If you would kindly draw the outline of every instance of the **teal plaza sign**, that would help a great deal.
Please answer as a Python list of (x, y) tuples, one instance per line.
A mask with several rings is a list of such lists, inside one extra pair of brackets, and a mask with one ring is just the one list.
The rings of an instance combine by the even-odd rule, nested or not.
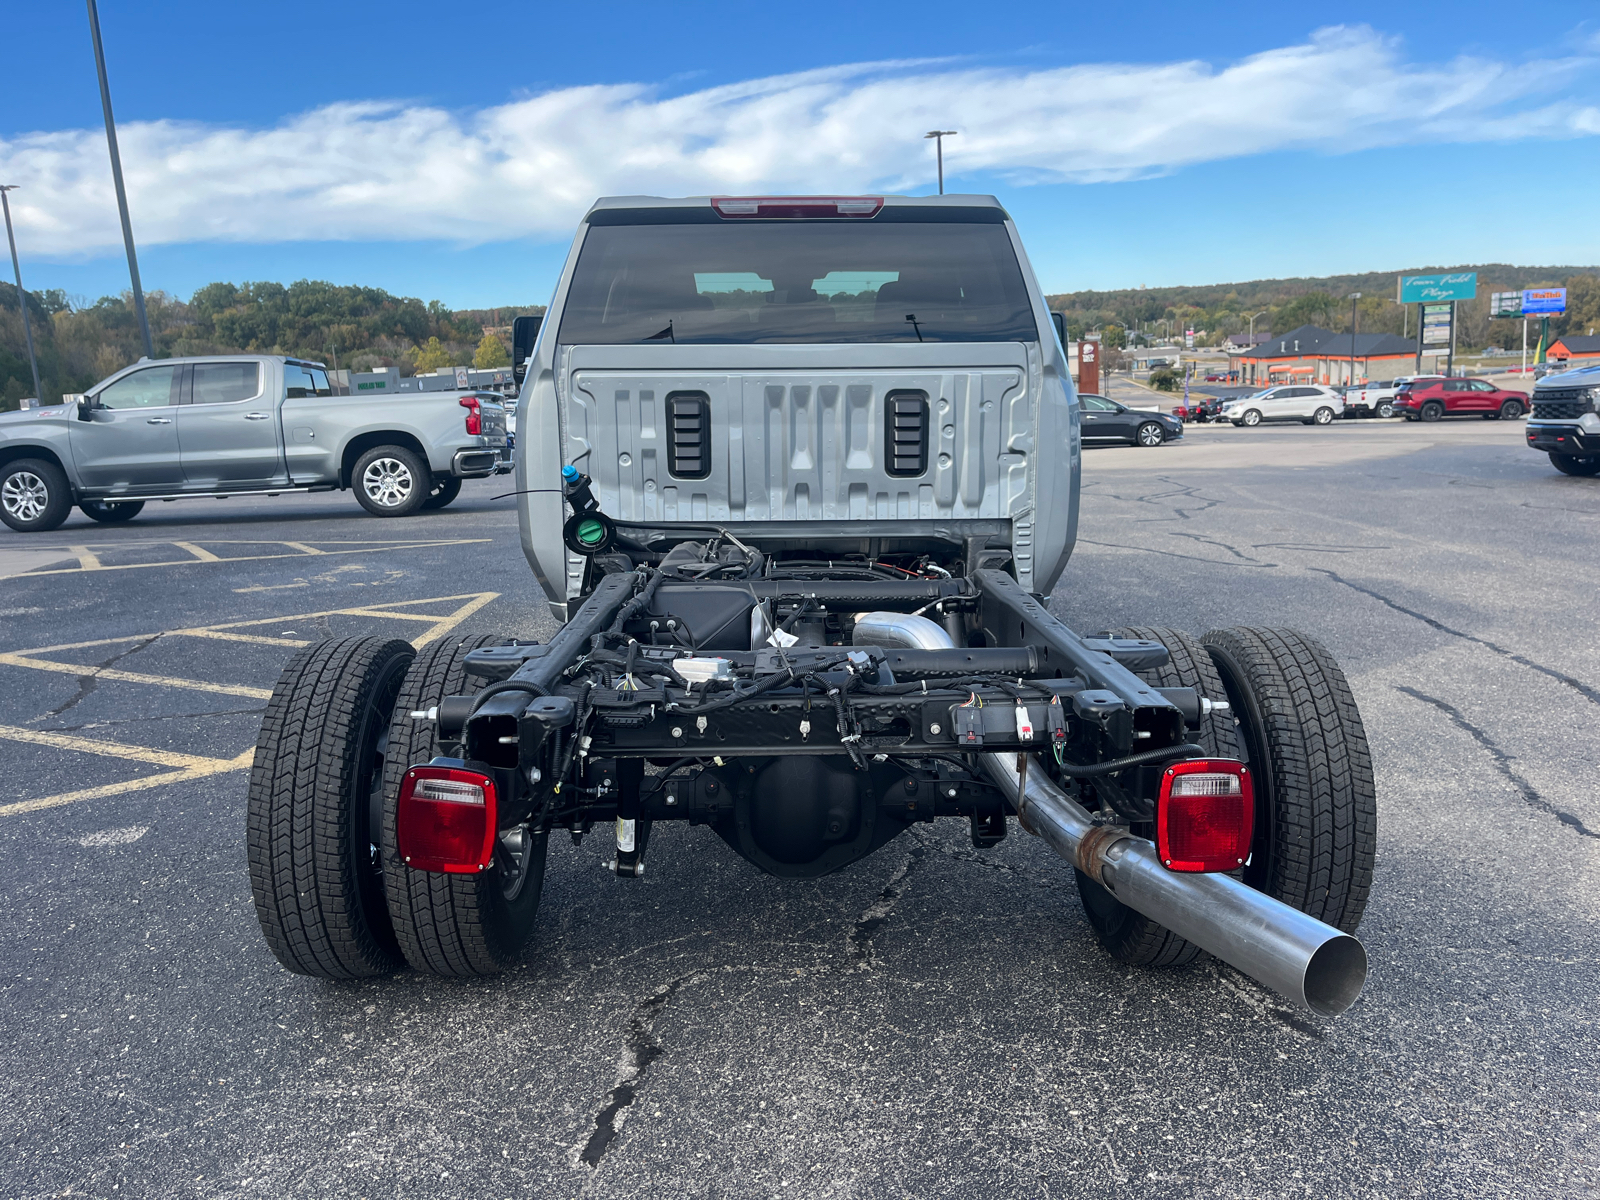
[(1401, 303), (1434, 303), (1473, 299), (1476, 295), (1476, 272), (1442, 274), (1401, 277)]

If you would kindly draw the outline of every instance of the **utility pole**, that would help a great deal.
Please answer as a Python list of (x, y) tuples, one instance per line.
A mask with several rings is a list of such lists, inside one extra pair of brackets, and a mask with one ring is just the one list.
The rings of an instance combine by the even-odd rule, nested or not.
[(947, 136), (955, 136), (958, 131), (947, 131), (936, 130), (925, 133), (925, 139), (934, 139), (936, 143), (936, 149), (938, 168), (938, 195), (944, 195), (942, 156), (942, 137)]
[(86, 0), (101, 94), (112, 171), (129, 267), (133, 298), (143, 340), (146, 357), (153, 358), (154, 352), (140, 279), (124, 184), (105, 63), (96, 0)]
[(1362, 293), (1351, 293), (1349, 297), (1352, 303), (1352, 319), (1351, 346), (1348, 383), (1350, 387), (1354, 387), (1355, 381), (1356, 339), (1358, 313), (1357, 308), (1357, 303), (1361, 297)]
[(42, 404), (42, 391), (26, 301), (26, 294), (23, 289), (19, 259), (14, 237), (7, 193), (19, 185), (0, 185), (0, 205), (3, 209), (10, 251), (13, 262), (19, 304), (32, 373), (35, 404)]

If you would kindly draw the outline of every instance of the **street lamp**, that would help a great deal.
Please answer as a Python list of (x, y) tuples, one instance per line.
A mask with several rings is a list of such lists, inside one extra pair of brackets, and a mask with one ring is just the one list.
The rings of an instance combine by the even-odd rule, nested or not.
[(154, 358), (154, 352), (139, 274), (124, 185), (104, 58), (96, 0), (86, 0), (100, 87), (112, 171), (130, 272), (132, 292), (147, 358)]
[(7, 194), (10, 190), (14, 190), (19, 185), (0, 185), (0, 205), (4, 210), (4, 216), (16, 281), (16, 287), (32, 374), (36, 404), (42, 404), (42, 392), (26, 302), (26, 294), (23, 289)]
[(1254, 321), (1262, 315), (1266, 315), (1271, 310), (1263, 310), (1249, 317), (1249, 332), (1248, 336), (1253, 348), (1253, 331)]
[(1351, 347), (1348, 384), (1353, 387), (1355, 383), (1356, 338), (1358, 313), (1357, 304), (1362, 294), (1358, 292), (1349, 295), (1352, 305), (1352, 320)]
[(942, 158), (942, 137), (947, 136), (955, 136), (958, 131), (947, 131), (935, 130), (925, 133), (925, 139), (934, 139), (936, 143), (936, 150), (938, 166), (938, 191), (940, 195), (944, 194)]

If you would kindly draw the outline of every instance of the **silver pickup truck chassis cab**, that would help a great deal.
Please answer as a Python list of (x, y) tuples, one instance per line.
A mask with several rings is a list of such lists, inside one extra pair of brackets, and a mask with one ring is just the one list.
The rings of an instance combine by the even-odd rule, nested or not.
[(613, 887), (643, 875), (655, 822), (700, 824), (760, 871), (797, 879), (848, 868), (918, 822), (963, 820), (980, 850), (1019, 830), (1043, 838), (1073, 866), (1084, 909), (1104, 948), (1125, 963), (1176, 967), (1210, 951), (1315, 1013), (1337, 1014), (1357, 999), (1367, 968), (1356, 930), (1372, 878), (1376, 799), (1363, 727), (1342, 671), (1315, 639), (1284, 629), (1072, 631), (1046, 609), (1076, 538), (1079, 414), (1063, 351), (1011, 219), (992, 197), (934, 198), (624, 198), (599, 201), (583, 222), (536, 341), (519, 327), (519, 481), (523, 550), (562, 628), (546, 645), (480, 635), (426, 646), (363, 637), (311, 646), (289, 663), (267, 709), (249, 793), (249, 856), (257, 914), (274, 953), (291, 970), (332, 979), (374, 975), (405, 965), (444, 976), (487, 975), (517, 961), (533, 933), (550, 838), (605, 837)]
[(228, 355), (142, 361), (107, 378), (85, 395), (68, 397), (64, 404), (0, 415), (0, 520), (19, 532), (44, 532), (61, 526), (74, 506), (102, 524), (129, 521), (150, 501), (353, 489), (360, 504), (376, 516), (400, 516), (446, 506), (458, 495), (462, 480), (511, 470), (504, 408), (497, 393), (471, 391), (398, 394), (377, 399), (334, 395), (322, 364), (269, 355)]

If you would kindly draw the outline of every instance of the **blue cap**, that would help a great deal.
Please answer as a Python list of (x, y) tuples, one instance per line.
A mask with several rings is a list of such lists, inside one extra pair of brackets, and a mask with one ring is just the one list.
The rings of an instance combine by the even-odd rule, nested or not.
[(562, 467), (562, 476), (565, 481), (569, 482), (574, 482), (578, 479), (579, 473), (577, 469), (574, 465), (569, 464)]

